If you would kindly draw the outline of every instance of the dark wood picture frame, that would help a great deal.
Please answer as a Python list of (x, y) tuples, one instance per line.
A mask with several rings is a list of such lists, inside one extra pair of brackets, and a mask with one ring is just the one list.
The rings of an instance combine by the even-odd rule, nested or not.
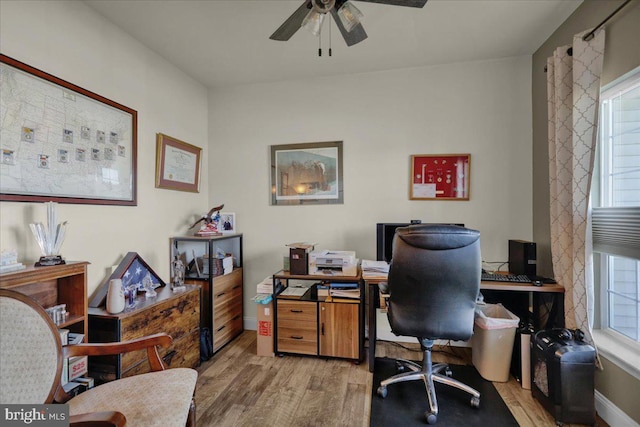
[(332, 141), (330, 142), (306, 143), (279, 145), (271, 145), (271, 205), (333, 204), (344, 204), (343, 145), (343, 141)]
[[(1, 129), (3, 141), (0, 164), (0, 201), (39, 202), (53, 201), (63, 203), (137, 206), (137, 111), (7, 56), (0, 54), (0, 64), (13, 78), (11, 84), (20, 85), (20, 96), (30, 98), (29, 109), (14, 107), (15, 121)], [(9, 90), (3, 86), (2, 94), (3, 102), (9, 102)], [(55, 111), (56, 102), (61, 109)], [(95, 185), (86, 185), (91, 182), (99, 183)], [(50, 99), (49, 104), (45, 104), (45, 99)], [(65, 114), (74, 114), (71, 118)]]
[[(89, 307), (101, 307), (105, 305), (108, 288), (110, 280), (115, 279), (122, 279), (123, 286), (127, 286), (131, 280), (129, 277), (138, 277), (145, 274), (146, 272), (150, 273), (153, 284), (158, 284), (158, 287), (164, 287), (166, 284), (142, 258), (137, 252), (128, 252), (113, 273), (105, 280), (99, 286), (94, 296), (89, 303)], [(142, 271), (136, 271), (139, 267)]]
[(157, 133), (156, 170), (156, 188), (161, 188), (182, 191), (198, 193), (200, 180), (201, 148), (187, 143), (161, 133)]
[(470, 200), (470, 154), (440, 154), (436, 155), (411, 155), (410, 200)]

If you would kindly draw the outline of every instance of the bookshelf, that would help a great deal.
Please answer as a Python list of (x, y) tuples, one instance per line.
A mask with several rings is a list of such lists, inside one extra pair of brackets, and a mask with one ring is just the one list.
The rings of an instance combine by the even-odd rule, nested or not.
[(11, 289), (31, 297), (45, 309), (61, 304), (66, 304), (66, 310), (68, 314), (64, 319), (55, 325), (59, 328), (63, 328), (75, 333), (83, 334), (85, 341), (88, 335), (87, 298), (87, 283), (86, 279), (88, 262), (69, 262), (63, 265), (40, 267), (28, 267), (22, 270), (0, 274), (0, 288)]

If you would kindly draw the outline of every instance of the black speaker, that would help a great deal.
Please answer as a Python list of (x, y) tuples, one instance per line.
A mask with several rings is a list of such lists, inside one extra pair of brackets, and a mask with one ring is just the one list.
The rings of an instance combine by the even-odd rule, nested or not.
[(537, 263), (536, 250), (536, 243), (519, 240), (509, 240), (509, 256), (508, 260), (509, 264), (509, 272), (513, 274), (519, 275), (536, 276), (536, 267)]

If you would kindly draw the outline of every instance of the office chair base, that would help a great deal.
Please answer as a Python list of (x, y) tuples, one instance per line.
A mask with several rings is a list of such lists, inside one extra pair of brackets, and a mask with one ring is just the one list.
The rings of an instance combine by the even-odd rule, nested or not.
[[(429, 410), (424, 413), (428, 424), (433, 424), (437, 421), (438, 407), (435, 391), (434, 382), (438, 382), (450, 386), (457, 388), (471, 395), (470, 405), (474, 408), (480, 407), (480, 393), (471, 387), (450, 377), (453, 375), (447, 363), (440, 363), (431, 365), (431, 354), (430, 349), (424, 353), (425, 358), (422, 366), (414, 362), (400, 359), (396, 361), (399, 373), (381, 382), (377, 390), (377, 394), (382, 398), (386, 397), (388, 393), (387, 386), (397, 383), (417, 380), (421, 380), (424, 383), (427, 394), (429, 405)], [(408, 368), (409, 372), (402, 372)], [(444, 375), (440, 374), (444, 371)]]

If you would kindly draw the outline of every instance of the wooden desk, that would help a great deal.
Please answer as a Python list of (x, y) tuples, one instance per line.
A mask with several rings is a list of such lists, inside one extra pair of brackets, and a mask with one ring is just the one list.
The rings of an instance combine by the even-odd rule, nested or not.
[[(545, 284), (542, 286), (536, 286), (525, 283), (482, 281), (480, 285), (481, 290), (503, 291), (516, 292), (529, 292), (533, 294), (534, 298), (534, 318), (538, 317), (536, 311), (540, 305), (537, 301), (538, 297), (544, 295), (551, 295), (555, 296), (553, 305), (557, 307), (557, 317), (551, 321), (558, 327), (563, 326), (564, 306), (564, 287), (558, 284)], [(375, 358), (375, 351), (377, 336), (376, 311), (379, 299), (378, 287), (379, 283), (386, 282), (387, 277), (377, 276), (379, 277), (364, 277), (368, 294), (368, 310), (367, 308), (369, 345), (367, 351), (367, 359), (369, 371), (373, 373)]]

